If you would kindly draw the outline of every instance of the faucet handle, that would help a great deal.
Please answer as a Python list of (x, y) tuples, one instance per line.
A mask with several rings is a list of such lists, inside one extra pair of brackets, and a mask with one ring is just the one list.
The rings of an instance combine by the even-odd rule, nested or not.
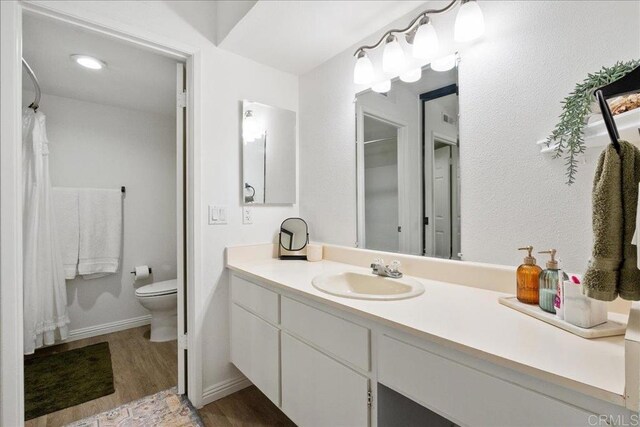
[(381, 258), (375, 258), (373, 262), (373, 264), (377, 265), (384, 266), (384, 260)]
[(401, 264), (398, 260), (393, 260), (390, 264), (389, 266), (389, 270), (394, 273), (400, 272), (399, 271), (399, 267), (400, 269)]

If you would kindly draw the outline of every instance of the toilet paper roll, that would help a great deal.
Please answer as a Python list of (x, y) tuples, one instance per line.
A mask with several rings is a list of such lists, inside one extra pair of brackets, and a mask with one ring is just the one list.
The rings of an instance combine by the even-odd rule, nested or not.
[(148, 278), (151, 272), (151, 270), (147, 265), (144, 265), (140, 266), (136, 266), (134, 272), (136, 282), (138, 280), (139, 280)]

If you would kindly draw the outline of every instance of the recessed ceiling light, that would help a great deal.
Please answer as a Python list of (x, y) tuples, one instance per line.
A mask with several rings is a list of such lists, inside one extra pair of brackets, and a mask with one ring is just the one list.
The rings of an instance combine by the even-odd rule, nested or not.
[(96, 58), (86, 55), (74, 54), (70, 56), (73, 61), (86, 68), (94, 70), (98, 70), (106, 67), (106, 63)]

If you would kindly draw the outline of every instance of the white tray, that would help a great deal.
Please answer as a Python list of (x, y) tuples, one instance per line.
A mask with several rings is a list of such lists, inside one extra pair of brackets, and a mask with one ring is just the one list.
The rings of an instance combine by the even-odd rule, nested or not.
[(620, 322), (609, 320), (605, 323), (587, 329), (576, 326), (558, 318), (555, 314), (549, 313), (543, 310), (537, 305), (526, 304), (519, 301), (514, 295), (510, 297), (500, 297), (498, 302), (506, 306), (567, 331), (576, 335), (589, 339), (612, 336), (624, 335), (626, 330), (626, 324)]

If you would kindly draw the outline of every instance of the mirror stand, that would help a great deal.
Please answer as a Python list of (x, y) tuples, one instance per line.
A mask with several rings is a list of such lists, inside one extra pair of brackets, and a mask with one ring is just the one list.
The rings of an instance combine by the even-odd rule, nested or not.
[(309, 241), (309, 236), (307, 223), (301, 218), (288, 218), (282, 222), (279, 233), (278, 252), (278, 256), (280, 260), (307, 260), (307, 257), (305, 249)]

